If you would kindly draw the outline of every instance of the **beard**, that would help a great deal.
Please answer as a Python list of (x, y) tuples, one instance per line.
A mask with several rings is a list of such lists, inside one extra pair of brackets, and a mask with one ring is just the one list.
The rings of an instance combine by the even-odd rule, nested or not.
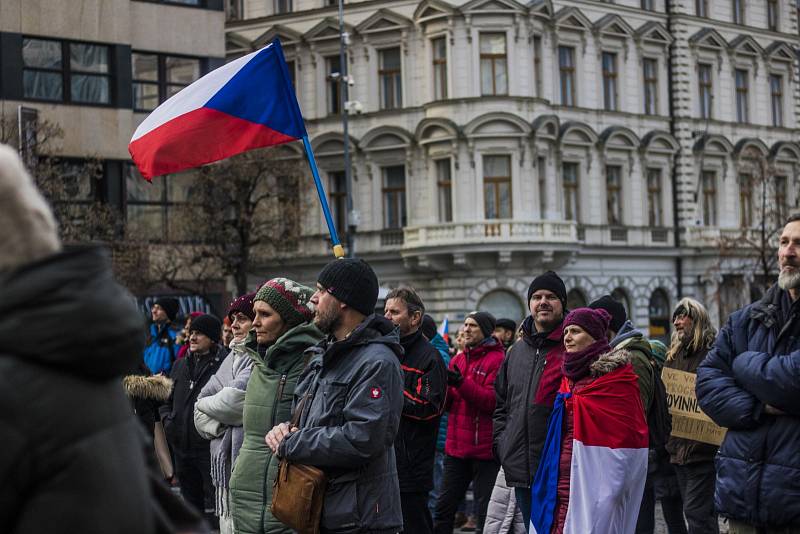
[(796, 289), (800, 288), (800, 270), (795, 269), (790, 271), (781, 270), (779, 274), (778, 280), (778, 284), (781, 289), (785, 290), (789, 290)]
[(341, 314), (335, 309), (324, 311), (317, 308), (313, 321), (319, 330), (325, 334), (332, 334), (341, 323)]

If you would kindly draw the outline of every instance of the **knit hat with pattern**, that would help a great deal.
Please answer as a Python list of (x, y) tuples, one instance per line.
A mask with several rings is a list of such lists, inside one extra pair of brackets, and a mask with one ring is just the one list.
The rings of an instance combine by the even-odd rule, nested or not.
[(363, 260), (354, 258), (343, 258), (334, 260), (324, 267), (318, 277), (318, 283), (337, 299), (364, 315), (370, 315), (374, 312), (378, 296), (378, 279), (370, 265)]
[(255, 317), (255, 313), (253, 309), (253, 303), (256, 296), (255, 292), (240, 296), (232, 301), (227, 312), (227, 316), (232, 323), (232, 316), (237, 313), (241, 313), (248, 317), (252, 321)]
[(314, 315), (314, 307), (310, 300), (314, 293), (312, 289), (289, 279), (278, 277), (268, 281), (258, 290), (253, 301), (263, 301), (270, 305), (281, 317), (290, 329), (301, 323), (310, 321)]

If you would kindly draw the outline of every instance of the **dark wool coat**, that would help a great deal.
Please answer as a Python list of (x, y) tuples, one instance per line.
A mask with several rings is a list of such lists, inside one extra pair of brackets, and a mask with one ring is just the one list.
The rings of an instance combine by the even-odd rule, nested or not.
[(2, 438), (0, 465), (0, 532), (11, 534), (107, 534), (151, 534), (156, 526), (145, 458), (144, 434), (121, 385), (122, 376), (135, 372), (142, 355), (144, 324), (130, 294), (113, 281), (108, 254), (98, 247), (65, 252), (25, 266), (0, 278), (0, 434)]
[[(718, 424), (729, 429), (716, 458), (717, 479), (714, 504), (720, 514), (749, 524), (769, 527), (800, 526), (800, 388), (800, 301), (791, 302), (787, 292), (773, 285), (762, 300), (733, 313), (719, 333), (714, 346), (697, 370), (696, 392), (701, 409)], [(764, 405), (771, 405), (787, 414), (778, 416), (765, 414)]]
[(476, 347), (468, 348), (454, 357), (450, 363), (450, 370), (458, 367), (464, 379), (459, 387), (449, 386), (447, 403), (449, 414), (445, 451), (448, 455), (460, 458), (484, 460), (493, 460), (492, 445), (492, 416), (496, 403), (494, 385), (497, 374), (505, 356), (504, 347), (496, 338), (490, 337)]

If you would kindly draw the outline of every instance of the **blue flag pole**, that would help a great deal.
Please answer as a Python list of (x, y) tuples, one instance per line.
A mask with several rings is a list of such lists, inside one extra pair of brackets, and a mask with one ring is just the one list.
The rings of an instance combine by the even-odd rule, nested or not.
[(302, 138), (307, 157), (312, 173), (322, 209), (330, 234), (333, 246), (333, 253), (336, 258), (340, 258), (344, 257), (345, 253), (344, 249), (340, 242), (337, 232), (330, 210), (325, 192), (320, 178), (319, 173), (310, 143), (307, 134)]

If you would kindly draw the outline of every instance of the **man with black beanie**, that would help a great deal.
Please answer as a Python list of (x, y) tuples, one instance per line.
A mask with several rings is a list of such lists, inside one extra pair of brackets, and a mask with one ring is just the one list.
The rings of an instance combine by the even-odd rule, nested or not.
[(144, 351), (144, 361), (151, 373), (155, 374), (162, 373), (168, 374), (175, 359), (176, 352), (175, 345), (176, 333), (172, 325), (176, 318), (179, 310), (179, 303), (177, 299), (170, 297), (161, 297), (156, 300), (151, 309), (151, 315), (152, 323), (148, 329), (149, 338)]
[(184, 499), (204, 515), (212, 525), (216, 523), (214, 495), (215, 491), (211, 477), (211, 465), (209, 441), (200, 436), (194, 425), (194, 407), (201, 389), (217, 371), (228, 352), (220, 343), (222, 323), (216, 316), (205, 314), (193, 319), (189, 328), (189, 351), (185, 357), (176, 361), (170, 376), (173, 381), (173, 389), (167, 402), (159, 410), (166, 435), (175, 457), (175, 470)]
[(502, 342), (507, 351), (514, 343), (516, 335), (516, 323), (511, 319), (505, 318), (501, 318), (496, 321), (495, 329), (493, 335)]
[(275, 426), (266, 436), (267, 445), (280, 457), (295, 463), (311, 465), (324, 469), (329, 479), (321, 521), (321, 531), (326, 533), (397, 532), (404, 529), (394, 444), (400, 421), (404, 400), (400, 361), (403, 351), (395, 324), (374, 312), (378, 295), (378, 280), (372, 268), (361, 259), (337, 259), (325, 266), (319, 274), (315, 292), (311, 300), (315, 307), (314, 323), (328, 337), (307, 351), (310, 360), (294, 391), (295, 406), (304, 403), (298, 427), (292, 428), (285, 422)]
[(509, 349), (498, 374), (495, 385), (496, 395), (496, 408), (493, 415), (493, 449), (496, 458), (501, 462), (507, 485), (514, 488), (517, 502), (527, 530), (530, 523), (530, 487), (539, 462), (547, 433), (547, 423), (562, 378), (561, 369), (564, 348), (561, 341), (562, 333), (561, 324), (566, 313), (566, 286), (554, 271), (548, 271), (534, 278), (526, 295), (531, 314), (521, 323), (522, 338)]
[(495, 378), (505, 355), (503, 345), (493, 336), (496, 320), (489, 312), (475, 311), (466, 316), (463, 327), (465, 348), (451, 360), (448, 373), (448, 426), (445, 447), (442, 488), (436, 507), (433, 531), (437, 534), (449, 534), (453, 531), (455, 513), (471, 482), (477, 508), (477, 531), (481, 533), (485, 521), (489, 500), (499, 467), (492, 453), (492, 416), (495, 406)]

